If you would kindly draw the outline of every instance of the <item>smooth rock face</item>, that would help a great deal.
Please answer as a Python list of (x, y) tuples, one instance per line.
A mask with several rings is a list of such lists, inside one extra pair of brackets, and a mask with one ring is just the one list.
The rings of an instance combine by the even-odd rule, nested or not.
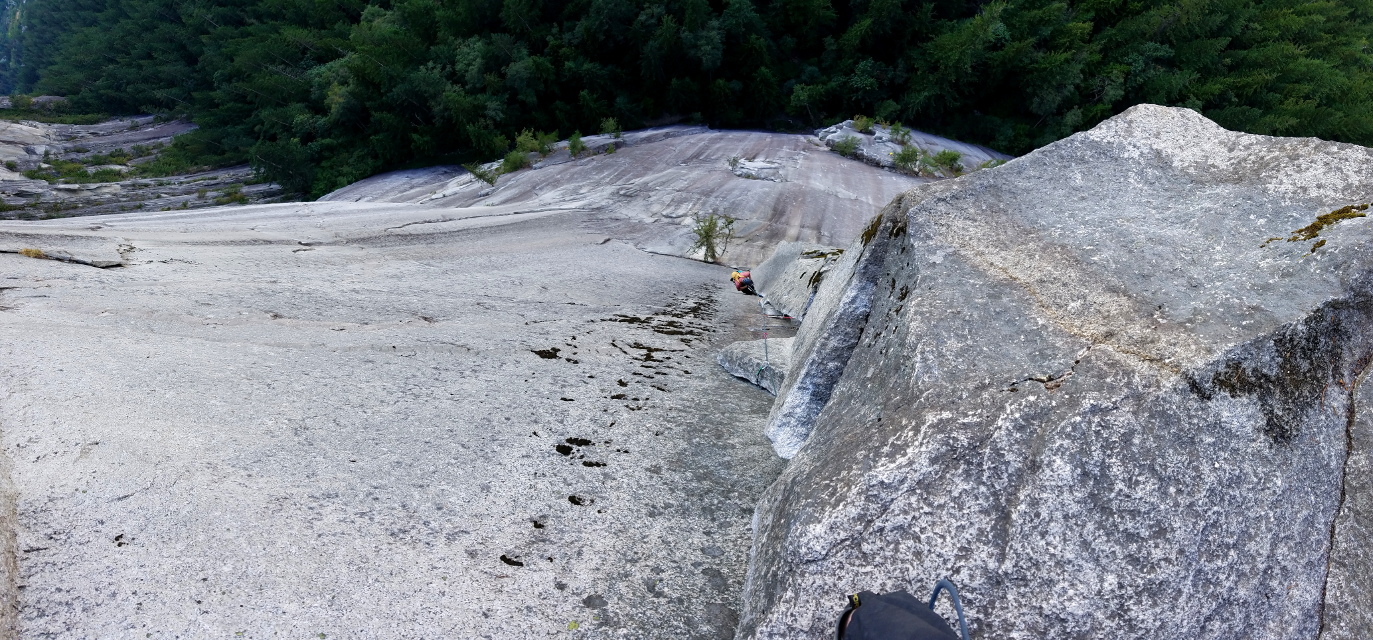
[(803, 320), (816, 291), (824, 276), (843, 254), (842, 249), (810, 243), (787, 242), (779, 244), (770, 257), (752, 270), (752, 278), (759, 293), (779, 312), (798, 320)]
[(393, 171), (366, 178), (323, 196), (317, 201), (324, 202), (421, 202), (438, 188), (461, 176), (470, 176), (466, 170), (458, 166), (441, 165), (430, 167)]
[[(721, 263), (749, 267), (765, 260), (779, 242), (800, 241), (843, 247), (853, 240), (876, 211), (897, 195), (927, 179), (887, 171), (840, 156), (810, 136), (742, 131), (713, 131), (703, 127), (675, 126), (623, 133), (623, 137), (589, 136), (583, 139), (591, 152), (574, 159), (560, 150), (531, 168), (500, 176), (493, 187), (465, 172), (453, 176), (446, 167), (375, 176), (327, 196), (323, 200), (417, 203), (432, 210), (432, 220), (444, 220), (447, 210), (492, 207), (492, 212), (515, 210), (527, 212), (576, 209), (589, 212), (588, 228), (625, 240), (649, 252), (679, 256), (692, 255), (694, 216), (712, 212), (737, 218), (736, 237), (721, 257)], [(746, 178), (735, 173), (730, 160), (746, 161), (761, 173)], [(594, 152), (616, 147), (615, 153)]]
[(810, 300), (806, 319), (797, 333), (792, 356), (793, 363), (777, 394), (765, 432), (779, 456), (789, 459), (796, 455), (809, 436), (816, 417), (826, 405), (863, 333), (873, 301), (877, 274), (881, 269), (892, 234), (879, 228), (881, 217), (873, 219), (855, 246), (844, 252), (828, 271)]
[[(875, 237), (893, 236), (879, 267), (864, 275), (860, 264), (835, 312), (868, 319), (827, 404), (810, 423), (810, 437), (759, 506), (740, 638), (817, 638), (828, 634), (848, 592), (904, 588), (918, 594), (943, 575), (957, 583), (976, 638), (1368, 638), (1370, 582), (1369, 421), (1358, 385), (1373, 354), (1373, 221), (1350, 209), (1319, 222), (1318, 216), (1373, 201), (1373, 151), (1357, 146), (1229, 133), (1190, 110), (1140, 106), (1087, 131), (994, 169), (916, 189), (893, 204)], [(797, 337), (792, 389), (778, 398), (779, 407), (825, 371), (802, 372), (807, 326)], [(865, 313), (863, 287), (875, 291)], [(825, 334), (854, 329), (830, 325)]]
[(120, 268), (103, 269), (0, 252), (0, 636), (30, 638), (254, 637), (429, 638), (729, 638), (736, 626), (753, 506), (782, 465), (761, 435), (771, 398), (716, 367), (716, 352), (765, 321), (754, 297), (735, 293), (725, 267), (647, 253), (588, 229), (587, 213), (492, 207), (442, 212), (414, 205), (334, 202), (254, 206), (0, 224), (0, 245), (122, 256)]
[(775, 396), (785, 378), (790, 365), (790, 356), (794, 337), (773, 338), (735, 342), (722, 349), (717, 358), (717, 363), (732, 375), (748, 381), (762, 388)]
[(98, 236), (78, 234), (50, 229), (0, 229), (0, 253), (22, 254), (28, 257), (45, 258), (103, 268), (123, 265), (126, 252), (133, 248), (118, 236)]

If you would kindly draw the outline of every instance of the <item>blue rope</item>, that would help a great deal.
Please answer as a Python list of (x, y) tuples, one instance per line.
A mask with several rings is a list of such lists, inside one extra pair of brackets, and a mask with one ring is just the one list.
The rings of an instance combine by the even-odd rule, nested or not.
[(938, 581), (935, 587), (929, 602), (929, 608), (933, 611), (941, 590), (947, 590), (951, 598), (957, 613), (962, 640), (970, 640), (970, 637), (967, 625), (956, 588), (949, 579), (945, 578)]

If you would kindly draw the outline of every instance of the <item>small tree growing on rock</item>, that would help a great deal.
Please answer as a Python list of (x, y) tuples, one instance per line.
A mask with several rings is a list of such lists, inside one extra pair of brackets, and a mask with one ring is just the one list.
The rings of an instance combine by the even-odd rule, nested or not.
[(946, 170), (954, 175), (958, 175), (963, 171), (963, 167), (960, 162), (962, 154), (956, 151), (945, 149), (935, 154), (932, 160), (933, 164), (937, 167)]
[(851, 157), (855, 155), (859, 148), (860, 142), (859, 138), (852, 136), (847, 136), (833, 143), (831, 148), (835, 152), (847, 157)]
[(918, 173), (920, 164), (922, 160), (922, 155), (921, 150), (917, 147), (908, 145), (902, 147), (892, 158), (893, 163), (898, 169), (912, 173)]
[(540, 152), (540, 141), (532, 129), (525, 129), (518, 134), (515, 141), (515, 151), (523, 153)]
[(535, 150), (542, 156), (546, 157), (551, 153), (559, 138), (557, 130), (550, 133), (541, 132), (536, 134), (537, 146)]
[(502, 162), (500, 169), (501, 173), (512, 173), (528, 166), (530, 162), (528, 157), (527, 152), (516, 149), (506, 154)]
[(692, 230), (696, 238), (691, 250), (703, 250), (703, 260), (707, 262), (716, 262), (726, 250), (729, 243), (733, 237), (733, 229), (736, 219), (728, 216), (720, 216), (713, 212), (703, 216), (699, 214), (694, 216), (695, 223)]
[(579, 131), (574, 131), (568, 142), (568, 150), (572, 157), (576, 158), (577, 156), (586, 151), (587, 147), (583, 141), (582, 136)]
[(500, 174), (498, 170), (491, 170), (485, 169), (480, 163), (470, 163), (461, 165), (476, 177), (490, 185), (494, 185)]
[(904, 127), (899, 121), (890, 126), (890, 139), (900, 145), (909, 145), (911, 136), (911, 129)]

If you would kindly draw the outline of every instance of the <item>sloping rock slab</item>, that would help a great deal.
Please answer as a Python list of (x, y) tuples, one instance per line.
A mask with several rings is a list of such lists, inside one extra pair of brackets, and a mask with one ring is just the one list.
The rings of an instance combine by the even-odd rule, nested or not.
[(770, 258), (752, 270), (752, 277), (758, 290), (777, 311), (797, 319), (803, 319), (815, 292), (824, 275), (843, 253), (841, 249), (818, 244), (797, 242), (785, 242), (778, 245)]
[[(622, 133), (621, 137), (627, 146), (652, 143), (679, 137), (704, 134), (711, 131), (708, 127), (691, 125), (669, 125)], [(587, 136), (584, 140), (589, 148), (595, 143), (600, 141), (602, 136)]]
[(17, 253), (37, 258), (44, 258), (102, 268), (124, 265), (124, 257), (120, 249), (131, 249), (119, 239), (96, 235), (82, 235), (67, 233), (28, 233), (12, 231), (0, 231), (0, 253)]
[(760, 387), (772, 394), (776, 395), (784, 380), (790, 365), (790, 356), (794, 338), (783, 338), (735, 342), (722, 349), (716, 360), (728, 373)]
[(454, 179), (468, 173), (465, 169), (455, 166), (441, 166), (394, 171), (375, 175), (354, 183), (321, 197), (318, 201), (369, 202), (419, 202)]
[[(1309, 139), (1282, 139), (1229, 132), (1191, 111), (1145, 105), (996, 169), (918, 188), (892, 204), (875, 238), (892, 237), (877, 269), (856, 268), (831, 315), (867, 320), (800, 452), (760, 503), (739, 638), (817, 638), (829, 634), (847, 592), (904, 588), (919, 592), (946, 575), (958, 585), (976, 638), (1370, 638), (1370, 410), (1358, 385), (1373, 357), (1373, 223), (1360, 207), (1373, 201), (1373, 150)], [(798, 366), (779, 406), (827, 373)], [(854, 328), (830, 323), (815, 345)], [(808, 357), (803, 325), (794, 358)]]
[(205, 637), (207, 625), (251, 637), (466, 638), (565, 638), (576, 621), (582, 638), (722, 638), (734, 632), (750, 537), (750, 510), (782, 466), (760, 435), (772, 399), (715, 368), (718, 350), (758, 321), (757, 298), (736, 293), (721, 266), (651, 255), (582, 229), (585, 212), (512, 207), (442, 210), (407, 204), (316, 202), (0, 223), (0, 232), (98, 238), (116, 232), (134, 246), (127, 268), (105, 270), (0, 254), (0, 429), (8, 448), (0, 458), (0, 553), (0, 601), (19, 638)]

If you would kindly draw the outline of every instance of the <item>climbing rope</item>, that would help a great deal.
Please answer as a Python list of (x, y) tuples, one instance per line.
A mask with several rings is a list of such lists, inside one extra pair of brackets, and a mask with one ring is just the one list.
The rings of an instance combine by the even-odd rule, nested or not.
[(938, 581), (931, 596), (929, 603), (929, 608), (933, 611), (941, 590), (947, 590), (954, 605), (957, 614), (962, 640), (970, 640), (970, 636), (959, 596), (956, 588), (949, 579), (945, 578)]

